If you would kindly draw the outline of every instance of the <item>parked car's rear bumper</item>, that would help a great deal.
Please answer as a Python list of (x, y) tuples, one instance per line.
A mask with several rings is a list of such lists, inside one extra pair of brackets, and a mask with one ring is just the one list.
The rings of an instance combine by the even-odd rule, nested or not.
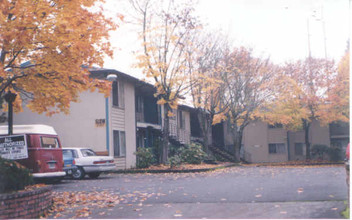
[(61, 172), (61, 171), (59, 172), (55, 172), (39, 173), (34, 173), (31, 175), (35, 178), (49, 178), (64, 177), (66, 174), (66, 172)]
[(98, 172), (102, 172), (114, 170), (116, 167), (116, 165), (114, 164), (110, 164), (108, 165), (95, 165), (83, 166), (85, 172), (87, 173)]

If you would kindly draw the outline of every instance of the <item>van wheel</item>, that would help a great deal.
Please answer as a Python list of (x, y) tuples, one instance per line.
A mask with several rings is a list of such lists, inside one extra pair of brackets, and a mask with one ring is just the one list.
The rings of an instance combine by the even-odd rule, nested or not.
[(89, 173), (88, 176), (93, 179), (98, 178), (100, 174), (99, 172), (95, 173)]
[(72, 175), (73, 179), (83, 179), (85, 175), (85, 172), (82, 167), (78, 167), (78, 168)]

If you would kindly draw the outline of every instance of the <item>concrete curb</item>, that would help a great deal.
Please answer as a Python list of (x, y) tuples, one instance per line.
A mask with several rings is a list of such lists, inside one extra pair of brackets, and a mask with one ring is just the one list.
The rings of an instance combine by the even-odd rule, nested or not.
[(227, 168), (230, 167), (239, 166), (241, 165), (237, 163), (233, 163), (228, 165), (210, 168), (198, 169), (190, 169), (180, 170), (176, 169), (160, 170), (149, 170), (137, 169), (119, 170), (111, 171), (111, 173), (125, 174), (144, 173), (192, 173), (213, 171), (214, 170)]
[(309, 166), (326, 165), (344, 165), (344, 163), (342, 162), (337, 162), (335, 163), (315, 163), (299, 164), (245, 164), (245, 166), (259, 167), (272, 166), (284, 166), (282, 167), (289, 166)]

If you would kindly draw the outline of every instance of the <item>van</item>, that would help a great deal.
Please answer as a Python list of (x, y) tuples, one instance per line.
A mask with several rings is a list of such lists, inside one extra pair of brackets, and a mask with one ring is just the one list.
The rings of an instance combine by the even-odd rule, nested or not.
[(63, 170), (64, 163), (63, 160), (63, 154), (61, 144), (57, 134), (53, 127), (46, 125), (13, 125), (13, 135), (8, 135), (8, 126), (0, 126), (0, 156), (6, 159), (15, 160), (30, 170), (35, 179), (50, 179), (61, 180), (66, 174)]

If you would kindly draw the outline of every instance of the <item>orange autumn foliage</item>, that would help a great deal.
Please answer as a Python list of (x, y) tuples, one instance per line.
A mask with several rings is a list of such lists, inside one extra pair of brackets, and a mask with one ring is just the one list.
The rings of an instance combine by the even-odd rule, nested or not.
[(79, 0), (71, 1), (67, 0), (53, 1), (40, 0), (36, 1), (24, 0), (3, 0), (0, 5), (0, 25), (1, 29), (0, 36), (0, 95), (3, 95), (5, 91), (10, 90), (18, 95), (15, 104), (15, 110), (21, 110), (21, 104), (23, 100), (31, 110), (40, 113), (45, 112), (49, 115), (59, 112), (68, 113), (70, 102), (78, 101), (78, 96), (81, 91), (98, 88), (100, 92), (109, 93), (110, 87), (109, 83), (90, 78), (88, 70), (82, 66), (90, 67), (94, 65), (102, 66), (104, 56), (112, 56), (112, 51), (108, 42), (109, 32), (117, 27), (115, 23), (104, 16), (102, 10), (95, 4), (104, 2), (100, 0)]

